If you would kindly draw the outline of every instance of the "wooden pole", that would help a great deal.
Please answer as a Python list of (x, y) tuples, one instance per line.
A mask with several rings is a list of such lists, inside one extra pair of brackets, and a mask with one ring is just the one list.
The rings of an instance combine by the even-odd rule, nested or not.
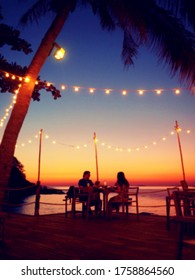
[(43, 129), (40, 129), (39, 136), (40, 134), (39, 141), (39, 146), (38, 163), (38, 171), (37, 186), (36, 193), (35, 210), (35, 216), (39, 216), (39, 210), (40, 194), (40, 188), (41, 184), (40, 179), (41, 161), (42, 144), (42, 135)]
[(41, 184), (40, 183), (40, 175), (41, 163), (41, 159), (42, 145), (42, 137), (43, 129), (40, 129), (40, 133), (39, 144), (39, 149), (38, 164), (38, 176), (37, 183)]
[(94, 137), (93, 137), (95, 149), (95, 154), (96, 168), (96, 180), (99, 181), (99, 176), (98, 165), (98, 161), (97, 146), (97, 141), (96, 134), (94, 131)]
[(176, 130), (178, 142), (180, 154), (182, 168), (183, 178), (184, 181), (186, 179), (185, 176), (184, 164), (182, 152), (181, 143), (179, 133), (180, 129), (177, 121), (176, 120), (175, 130)]

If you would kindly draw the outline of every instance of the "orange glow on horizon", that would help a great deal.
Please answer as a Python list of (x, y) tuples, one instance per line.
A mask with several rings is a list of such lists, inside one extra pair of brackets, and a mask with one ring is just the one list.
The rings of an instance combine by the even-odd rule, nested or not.
[[(145, 139), (142, 146), (123, 147), (121, 138), (113, 137), (111, 144), (103, 138), (96, 142), (98, 153), (99, 177), (101, 182), (106, 181), (111, 185), (115, 183), (117, 174), (120, 170), (124, 172), (131, 185), (178, 185), (182, 177), (181, 163), (177, 141), (176, 133), (172, 136), (168, 131), (167, 137), (160, 137), (158, 141), (151, 141), (150, 145), (144, 145)], [(53, 140), (51, 136), (43, 131), (43, 136), (41, 166), (41, 183), (44, 185), (58, 185), (62, 186), (73, 185), (77, 185), (78, 181), (82, 176), (84, 170), (90, 170), (92, 182), (96, 182), (95, 150), (94, 147), (94, 140), (97, 140), (92, 133), (91, 138), (85, 138), (80, 141), (76, 135), (74, 139), (73, 145), (61, 145), (57, 140)], [(39, 138), (37, 133), (36, 137), (28, 138), (24, 142), (22, 135), (16, 150), (15, 155), (24, 166), (27, 180), (36, 183), (37, 179), (38, 161), (38, 154)], [(194, 136), (193, 131), (189, 134), (184, 130), (181, 131), (184, 157), (184, 163), (186, 174), (186, 178), (189, 184), (195, 184), (195, 176), (194, 172), (195, 160), (192, 156), (194, 149), (194, 144), (192, 140)], [(116, 151), (116, 144), (121, 144)], [(60, 137), (56, 135), (56, 139)], [(151, 135), (149, 138), (153, 140)]]
[[(99, 170), (99, 177), (101, 182), (107, 181), (109, 185), (114, 185), (118, 171), (124, 171), (127, 178), (131, 185), (178, 185), (182, 177), (182, 173), (180, 159), (177, 146), (173, 149), (167, 151), (168, 154), (158, 145), (153, 146), (153, 150), (150, 148), (145, 149), (138, 152), (134, 151), (128, 152), (117, 152), (107, 148), (99, 143), (98, 148)], [(62, 186), (77, 185), (78, 181), (82, 176), (84, 170), (91, 170), (91, 178), (94, 183), (96, 180), (96, 173), (94, 153), (94, 149), (93, 145), (76, 149), (72, 149), (58, 150), (56, 145), (51, 146), (46, 139), (43, 148), (41, 167), (41, 181), (42, 185), (58, 185)], [(28, 180), (36, 183), (37, 179), (37, 147), (36, 151), (28, 148), (28, 153), (33, 153), (30, 155), (31, 161), (28, 160), (28, 155), (24, 152), (28, 145), (24, 147), (16, 148), (18, 152), (20, 148), (20, 156), (18, 157), (23, 164), (26, 171), (26, 176)], [(194, 159), (185, 156), (185, 161), (186, 177), (189, 184), (195, 184), (195, 177), (193, 168), (194, 164)], [(112, 154), (112, 159), (110, 162), (110, 157)], [(24, 154), (21, 153), (23, 148)], [(163, 141), (161, 145), (165, 145)], [(169, 159), (167, 162), (167, 155)]]

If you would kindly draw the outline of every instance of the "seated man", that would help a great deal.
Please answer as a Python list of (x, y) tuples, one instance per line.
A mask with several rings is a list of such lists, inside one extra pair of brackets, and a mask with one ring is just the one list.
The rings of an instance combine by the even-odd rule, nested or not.
[[(90, 177), (90, 171), (85, 171), (83, 174), (83, 178), (79, 180), (78, 184), (79, 188), (81, 191), (81, 193), (86, 193), (90, 192), (90, 206), (95, 206), (95, 210), (96, 214), (97, 214), (101, 213), (102, 201), (101, 201), (99, 193), (93, 189), (93, 182), (89, 179)], [(88, 197), (87, 194), (85, 198), (85, 196), (81, 198), (83, 202), (84, 201), (87, 201)], [(92, 212), (90, 208), (90, 210), (90, 215)]]

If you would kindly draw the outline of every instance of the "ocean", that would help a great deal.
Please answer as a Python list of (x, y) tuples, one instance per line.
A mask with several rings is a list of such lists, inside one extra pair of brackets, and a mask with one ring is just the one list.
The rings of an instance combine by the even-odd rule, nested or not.
[[(175, 186), (140, 186), (139, 189), (139, 193), (138, 197), (139, 203), (139, 213), (146, 214), (150, 214), (166, 216), (166, 201), (165, 199), (167, 195), (167, 189)], [(40, 204), (39, 213), (41, 215), (53, 214), (58, 213), (64, 213), (65, 209), (64, 200), (65, 194), (41, 194), (40, 200)], [(27, 197), (24, 201), (24, 203), (10, 208), (11, 212), (19, 213), (29, 215), (34, 215), (35, 199), (35, 195)], [(52, 187), (53, 188), (65, 191), (68, 187), (60, 186)], [(170, 215), (175, 215), (174, 208), (175, 207), (171, 207), (171, 211)], [(130, 209), (130, 212), (135, 213), (135, 207), (132, 206)], [(110, 194), (109, 198), (110, 197), (115, 194)]]

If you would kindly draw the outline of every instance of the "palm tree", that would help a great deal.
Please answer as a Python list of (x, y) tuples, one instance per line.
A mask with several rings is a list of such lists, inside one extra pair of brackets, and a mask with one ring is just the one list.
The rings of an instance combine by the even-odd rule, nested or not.
[(4, 132), (0, 147), (0, 197), (1, 209), (4, 202), (4, 196), (7, 185), (9, 180), (12, 164), (15, 147), (19, 133), (26, 115), (30, 104), (31, 98), (37, 77), (53, 46), (54, 41), (60, 32), (73, 6), (72, 1), (67, 1), (69, 2), (64, 5), (63, 9), (59, 9), (56, 16), (47, 32), (44, 37), (27, 70), (26, 75), (19, 92), (17, 96), (17, 101), (12, 111), (11, 115)]
[[(29, 79), (24, 79), (18, 95), (17, 101), (12, 112), (4, 133), (0, 148), (0, 202), (3, 202), (4, 193), (10, 174), (13, 156), (18, 136), (29, 107), (36, 79), (50, 52), (57, 37), (61, 31), (63, 26), (71, 12), (78, 6), (90, 6), (95, 14), (99, 16), (102, 29), (113, 30), (120, 27), (124, 35), (122, 50), (122, 57), (126, 66), (133, 64), (133, 58), (137, 55), (139, 46), (144, 44), (153, 51), (155, 51), (160, 59), (170, 66), (171, 74), (179, 73), (181, 80), (187, 81), (189, 86), (193, 85), (195, 78), (195, 39), (194, 34), (187, 30), (182, 21), (186, 20), (190, 27), (194, 29), (194, 18), (195, 6), (192, 0), (179, 0), (175, 1), (171, 0), (164, 1), (160, 0), (37, 0), (30, 10), (23, 16), (22, 21), (25, 23), (31, 20), (37, 20), (49, 11), (53, 11), (56, 15), (51, 25), (40, 44), (38, 49), (27, 70), (26, 75)], [(177, 3), (177, 6), (172, 4)]]

